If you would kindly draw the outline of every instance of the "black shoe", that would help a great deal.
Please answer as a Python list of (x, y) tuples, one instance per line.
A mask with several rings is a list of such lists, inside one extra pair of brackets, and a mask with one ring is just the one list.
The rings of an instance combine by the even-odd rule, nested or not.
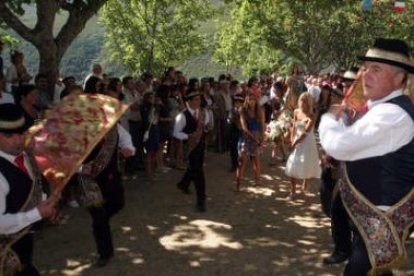
[(103, 267), (107, 265), (112, 257), (113, 256), (109, 256), (107, 257), (99, 257), (95, 264), (97, 268), (98, 267)]
[(196, 205), (196, 211), (201, 213), (206, 212), (206, 210), (205, 205)]
[(323, 263), (326, 264), (337, 264), (341, 263), (345, 261), (349, 258), (349, 254), (347, 254), (343, 252), (335, 252), (330, 255), (330, 256), (323, 259)]
[(178, 183), (177, 186), (177, 188), (183, 192), (185, 194), (191, 194), (191, 193), (188, 187), (185, 187), (182, 183)]

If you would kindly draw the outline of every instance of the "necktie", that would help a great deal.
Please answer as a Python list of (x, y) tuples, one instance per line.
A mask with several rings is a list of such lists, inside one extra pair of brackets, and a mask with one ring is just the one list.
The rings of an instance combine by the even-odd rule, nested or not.
[(21, 171), (22, 171), (27, 174), (29, 174), (27, 169), (24, 164), (24, 158), (23, 154), (18, 155), (15, 159), (15, 162)]
[(198, 110), (195, 110), (195, 111), (193, 116), (197, 124), (198, 122)]

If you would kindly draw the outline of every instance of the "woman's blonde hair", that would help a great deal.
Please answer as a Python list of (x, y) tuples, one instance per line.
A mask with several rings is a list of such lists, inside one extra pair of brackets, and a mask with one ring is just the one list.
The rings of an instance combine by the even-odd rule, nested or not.
[(304, 102), (306, 103), (305, 107), (303, 107), (302, 111), (308, 115), (312, 115), (313, 113), (313, 100), (311, 96), (308, 92), (305, 92), (301, 94), (298, 99), (298, 106), (300, 109), (300, 103), (303, 98), (306, 100)]
[(255, 107), (255, 117), (259, 119), (261, 119), (261, 107), (259, 102), (259, 98), (251, 93), (248, 93), (248, 94), (245, 98), (242, 109), (242, 117), (243, 115), (246, 120), (248, 116), (249, 106), (249, 101), (252, 97), (253, 98), (256, 100)]

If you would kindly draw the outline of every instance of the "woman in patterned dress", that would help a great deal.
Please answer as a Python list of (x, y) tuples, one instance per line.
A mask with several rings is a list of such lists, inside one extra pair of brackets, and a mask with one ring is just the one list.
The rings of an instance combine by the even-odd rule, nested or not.
[(258, 185), (259, 183), (261, 165), (260, 162), (260, 151), (262, 143), (264, 139), (265, 123), (264, 111), (263, 110), (259, 103), (260, 95), (257, 89), (256, 91), (251, 91), (246, 98), (242, 110), (240, 120), (241, 120), (242, 134), (238, 144), (239, 154), (239, 162), (236, 173), (237, 182), (236, 187), (236, 191), (240, 191), (240, 182), (243, 176), (245, 169), (248, 157), (252, 160), (254, 173), (255, 173), (255, 184)]

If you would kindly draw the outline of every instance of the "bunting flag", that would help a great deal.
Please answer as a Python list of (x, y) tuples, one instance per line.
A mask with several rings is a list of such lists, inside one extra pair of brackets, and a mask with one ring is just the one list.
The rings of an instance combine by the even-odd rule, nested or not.
[(405, 3), (404, 1), (395, 1), (394, 6), (394, 11), (399, 12), (401, 12), (405, 11), (406, 8)]
[(363, 8), (364, 10), (369, 11), (371, 10), (373, 5), (372, 0), (363, 0), (363, 4), (362, 2)]
[(59, 195), (72, 176), (74, 175), (84, 160), (90, 153), (97, 144), (116, 123), (127, 109), (128, 105), (123, 104), (115, 98), (98, 94), (83, 94), (79, 95), (71, 95), (65, 98), (50, 110), (46, 112), (45, 119), (38, 124), (29, 129), (26, 144), (28, 148), (32, 153), (42, 173), (49, 183), (53, 194)]
[(345, 102), (346, 106), (353, 110), (357, 112), (359, 112), (364, 109), (366, 101), (363, 92), (362, 76), (362, 72), (360, 70), (357, 75), (357, 77), (354, 83), (348, 90), (345, 95), (344, 100), (344, 104)]

